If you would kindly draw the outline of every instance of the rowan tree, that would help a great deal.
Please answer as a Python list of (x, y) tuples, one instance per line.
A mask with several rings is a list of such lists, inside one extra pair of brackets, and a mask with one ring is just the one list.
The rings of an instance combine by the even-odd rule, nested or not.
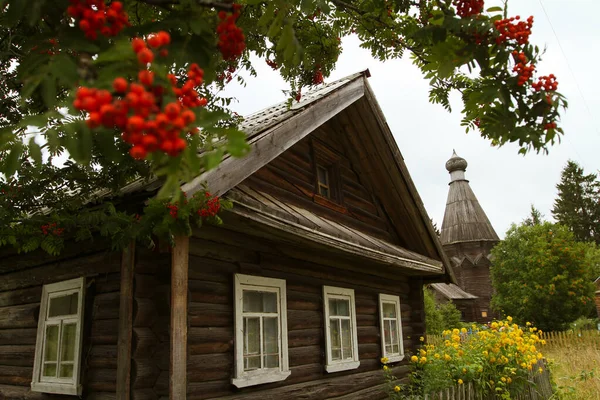
[[(254, 72), (251, 53), (278, 71), (290, 85), (290, 102), (301, 100), (304, 88), (322, 84), (334, 67), (341, 51), (341, 37), (356, 34), (375, 59), (384, 60), (401, 57), (407, 51), (430, 82), (430, 100), (450, 109), (449, 94), (457, 90), (463, 98), (463, 124), (467, 130), (476, 129), (495, 146), (517, 141), (521, 152), (546, 150), (561, 134), (558, 110), (567, 106), (553, 74), (534, 76), (542, 55), (537, 46), (529, 43), (534, 17), (508, 16), (506, 8), (492, 5), (485, 9), (483, 0), (271, 0), (245, 0), (235, 4), (227, 0), (0, 0), (0, 95), (0, 170), (2, 182), (0, 245), (9, 243), (24, 251), (41, 246), (54, 253), (59, 250), (63, 234), (44, 234), (40, 227), (51, 222), (80, 238), (87, 237), (94, 228), (121, 241), (140, 234), (129, 228), (136, 212), (123, 205), (93, 205), (94, 198), (104, 198), (135, 179), (162, 179), (159, 195), (166, 215), (171, 215), (166, 204), (184, 203), (179, 184), (218, 164), (225, 153), (239, 157), (248, 151), (243, 132), (238, 129), (239, 119), (228, 109), (231, 99), (221, 97), (221, 89), (232, 80), (241, 80), (239, 70)], [(204, 207), (202, 195), (194, 204)], [(85, 217), (79, 217), (85, 204)]]
[(596, 174), (585, 174), (583, 168), (579, 166), (576, 162), (569, 160), (561, 173), (561, 181), (557, 184), (558, 194), (552, 212), (554, 219), (558, 222), (570, 228), (577, 240), (584, 241), (592, 241), (600, 245), (600, 181)]
[(545, 222), (533, 225), (513, 225), (507, 232), (504, 240), (492, 249), (493, 261), (491, 268), (492, 281), (495, 292), (492, 298), (492, 307), (503, 314), (512, 316), (520, 323), (530, 322), (544, 330), (562, 330), (571, 322), (582, 316), (587, 316), (593, 306), (594, 286), (591, 279), (590, 248), (589, 244), (578, 242), (568, 228), (559, 224)]

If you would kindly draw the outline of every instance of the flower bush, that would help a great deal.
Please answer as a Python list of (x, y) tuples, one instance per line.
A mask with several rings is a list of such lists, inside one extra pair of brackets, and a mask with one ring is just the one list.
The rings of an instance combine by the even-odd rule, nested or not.
[(412, 399), (419, 398), (419, 394), (434, 393), (447, 388), (471, 382), (477, 392), (484, 395), (495, 394), (502, 398), (510, 398), (521, 391), (529, 384), (532, 373), (543, 373), (544, 367), (538, 362), (544, 357), (538, 348), (546, 342), (539, 337), (540, 331), (529, 323), (523, 328), (512, 322), (510, 315), (505, 320), (492, 322), (489, 326), (472, 325), (470, 329), (463, 328), (444, 331), (441, 344), (425, 344), (411, 357), (412, 369), (409, 385), (397, 385), (388, 367), (384, 368), (384, 373), (390, 387), (389, 391), (391, 399)]

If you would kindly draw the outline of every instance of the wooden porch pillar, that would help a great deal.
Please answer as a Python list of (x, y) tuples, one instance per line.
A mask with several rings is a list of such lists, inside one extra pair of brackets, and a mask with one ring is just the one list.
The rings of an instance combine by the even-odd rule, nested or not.
[(170, 339), (170, 373), (169, 396), (170, 400), (185, 400), (187, 389), (187, 332), (188, 272), (189, 250), (189, 236), (179, 235), (175, 237), (175, 246), (172, 250), (171, 300)]
[(130, 400), (131, 359), (132, 339), (133, 303), (133, 286), (135, 251), (135, 243), (133, 240), (123, 251), (122, 256), (120, 284), (120, 297), (118, 331), (117, 375), (116, 388), (116, 400)]

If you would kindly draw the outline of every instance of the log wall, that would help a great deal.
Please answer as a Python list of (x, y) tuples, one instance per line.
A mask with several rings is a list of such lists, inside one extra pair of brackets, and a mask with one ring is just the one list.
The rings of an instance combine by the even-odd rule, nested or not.
[[(399, 274), (386, 278), (369, 274), (369, 266), (362, 264), (364, 272), (352, 272), (344, 268), (344, 262), (335, 267), (281, 254), (277, 244), (264, 239), (256, 245), (250, 236), (238, 241), (232, 240), (236, 233), (225, 229), (204, 227), (190, 240), (188, 335), (188, 399), (231, 398), (257, 399), (300, 398), (320, 399), (331, 398), (356, 399), (373, 399), (386, 398), (380, 386), (383, 382), (380, 360), (381, 352), (378, 310), (378, 293), (400, 295), (405, 349), (411, 351), (424, 331), (421, 282)], [(230, 384), (234, 369), (233, 292), (235, 273), (286, 279), (289, 356), (291, 374), (285, 381), (240, 389)], [(323, 284), (355, 289), (360, 365), (358, 369), (329, 374), (324, 371), (325, 356), (322, 290)], [(398, 377), (404, 376), (408, 369), (405, 359), (395, 370)]]
[(79, 243), (72, 248), (67, 248), (60, 257), (51, 257), (37, 253), (24, 255), (5, 253), (0, 256), (0, 399), (73, 399), (73, 396), (44, 394), (29, 391), (32, 378), (37, 329), (42, 289), (42, 285), (85, 276), (87, 285), (84, 324), (84, 341), (82, 351), (81, 382), (83, 386), (83, 399), (113, 400), (116, 384), (116, 370), (120, 277), (120, 254), (104, 251), (99, 243)]

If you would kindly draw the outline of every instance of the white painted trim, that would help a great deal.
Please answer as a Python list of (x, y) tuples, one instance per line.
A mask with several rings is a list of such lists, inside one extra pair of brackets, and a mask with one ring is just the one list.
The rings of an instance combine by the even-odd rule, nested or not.
[[(379, 313), (381, 336), (382, 357), (388, 358), (388, 363), (397, 362), (403, 360), (404, 356), (403, 337), (402, 333), (401, 310), (399, 296), (383, 294), (379, 293)], [(399, 350), (399, 354), (387, 354), (385, 346), (385, 335), (383, 311), (383, 303), (391, 303), (395, 305), (396, 311), (396, 321)]]
[[(354, 369), (358, 368), (360, 364), (358, 350), (357, 328), (356, 323), (355, 298), (353, 289), (343, 288), (328, 286), (323, 286), (324, 317), (325, 333), (325, 339), (326, 351), (325, 349), (326, 361), (325, 370), (329, 373)], [(329, 312), (329, 297), (348, 298), (350, 303), (350, 322), (352, 333), (352, 342), (353, 358), (351, 361), (347, 360), (335, 361), (332, 360), (332, 355), (330, 335)]]
[[(37, 392), (51, 393), (81, 396), (82, 391), (82, 387), (80, 383), (80, 372), (83, 336), (83, 327), (85, 303), (85, 277), (45, 285), (43, 286), (38, 321), (38, 325), (31, 390)], [(45, 333), (47, 323), (64, 323), (65, 321), (70, 322), (77, 321), (73, 366), (73, 378), (69, 379), (53, 378), (41, 380), (41, 371), (43, 363), (43, 350), (45, 342)], [(78, 314), (64, 318), (48, 318), (49, 299), (55, 297), (55, 294), (63, 295), (75, 293), (79, 293), (77, 313)], [(60, 331), (59, 332), (59, 340), (61, 340)], [(56, 351), (60, 351), (59, 347)]]
[[(289, 369), (288, 342), (286, 281), (281, 279), (269, 278), (264, 277), (239, 274), (235, 274), (234, 283), (234, 294), (235, 298), (234, 309), (235, 316), (234, 320), (235, 358), (235, 374), (231, 381), (238, 388), (285, 380), (291, 373)], [(243, 343), (244, 339), (243, 326), (243, 290), (269, 291), (277, 293), (277, 299), (279, 327), (280, 367), (251, 371), (244, 371), (243, 356)]]

